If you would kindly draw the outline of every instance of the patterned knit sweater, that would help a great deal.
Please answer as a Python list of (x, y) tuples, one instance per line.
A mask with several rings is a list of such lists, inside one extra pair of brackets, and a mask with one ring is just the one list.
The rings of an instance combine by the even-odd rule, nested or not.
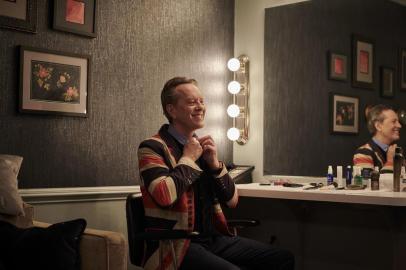
[[(235, 187), (224, 165), (219, 175), (210, 175), (213, 179), (201, 179), (209, 176), (192, 160), (182, 156), (182, 150), (177, 142), (167, 131), (169, 125), (163, 125), (158, 134), (142, 142), (139, 147), (138, 152), (139, 170), (141, 181), (141, 189), (145, 211), (146, 230), (176, 229), (180, 230), (193, 231), (195, 224), (195, 202), (193, 184), (201, 181), (217, 183), (216, 193), (217, 197), (213, 199), (213, 224), (219, 233), (229, 234), (226, 221), (218, 201), (225, 202), (231, 199), (229, 194), (234, 195)], [(144, 269), (159, 269), (159, 256), (158, 243), (146, 241), (146, 255), (143, 263)], [(175, 253), (179, 267), (191, 241), (186, 239), (174, 240)], [(164, 245), (163, 259), (164, 269), (171, 269), (172, 259), (169, 246)]]
[(362, 146), (357, 149), (353, 157), (353, 166), (359, 166), (362, 168), (367, 168), (374, 169), (375, 165), (379, 167), (381, 173), (393, 173), (393, 160), (387, 160), (386, 152), (382, 149), (371, 139), (369, 142)]

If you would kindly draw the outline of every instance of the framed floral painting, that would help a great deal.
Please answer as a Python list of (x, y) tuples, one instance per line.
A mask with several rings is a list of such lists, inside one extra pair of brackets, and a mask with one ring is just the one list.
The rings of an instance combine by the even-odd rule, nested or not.
[(97, 0), (55, 0), (54, 3), (53, 26), (54, 29), (67, 32), (89, 37), (96, 37), (96, 14)]
[(333, 134), (334, 133), (357, 134), (359, 127), (359, 98), (351, 96), (343, 95), (334, 93), (330, 93), (330, 113), (331, 117), (330, 124), (331, 122), (330, 128)]
[(90, 72), (90, 58), (89, 56), (66, 53), (22, 46), (20, 49), (20, 97), (19, 110), (23, 113), (36, 113), (57, 114), (87, 117), (87, 94), (89, 90)]

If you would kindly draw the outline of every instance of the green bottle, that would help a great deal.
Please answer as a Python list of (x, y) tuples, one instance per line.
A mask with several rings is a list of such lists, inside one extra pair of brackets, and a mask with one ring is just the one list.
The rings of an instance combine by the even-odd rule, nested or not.
[(359, 186), (363, 186), (363, 178), (361, 174), (361, 168), (357, 166), (355, 166), (354, 165), (355, 169), (354, 184)]

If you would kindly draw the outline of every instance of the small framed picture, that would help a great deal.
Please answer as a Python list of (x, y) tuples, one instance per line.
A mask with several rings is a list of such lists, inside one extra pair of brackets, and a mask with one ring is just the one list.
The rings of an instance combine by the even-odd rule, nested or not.
[(331, 132), (335, 133), (357, 134), (359, 129), (359, 100), (357, 97), (349, 96), (333, 93), (331, 93), (330, 96)]
[(354, 34), (352, 39), (353, 47), (353, 55), (352, 59), (353, 63), (353, 68), (352, 85), (355, 87), (373, 89), (374, 87), (374, 43), (372, 40), (355, 35)]
[(400, 49), (399, 64), (399, 71), (400, 85), (400, 89), (402, 90), (406, 90), (406, 49)]
[(73, 33), (89, 37), (96, 37), (96, 14), (97, 0), (54, 0), (53, 28), (57, 30)]
[(333, 52), (328, 52), (329, 73), (329, 79), (335, 80), (346, 81), (347, 79), (347, 56), (345, 55)]
[(90, 60), (89, 56), (58, 52), (35, 48), (25, 47), (20, 47), (20, 82), (19, 105), (19, 111), (23, 113), (32, 113), (55, 114), (87, 117), (87, 95), (89, 90)]
[(381, 66), (380, 69), (380, 82), (381, 82), (380, 86), (381, 96), (384, 97), (393, 97), (394, 95), (394, 69), (392, 68)]
[(0, 0), (0, 27), (33, 33), (36, 33), (37, 25), (37, 0)]

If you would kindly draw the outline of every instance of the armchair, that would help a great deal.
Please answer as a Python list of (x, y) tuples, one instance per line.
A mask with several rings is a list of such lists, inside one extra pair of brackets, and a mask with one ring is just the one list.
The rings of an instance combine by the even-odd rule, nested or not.
[[(79, 250), (81, 261), (81, 270), (123, 270), (127, 269), (127, 245), (123, 234), (116, 232), (91, 229), (86, 229), (83, 234), (80, 243)], [(13, 224), (18, 227), (23, 228), (36, 227), (40, 227), (44, 228), (50, 226), (50, 224), (33, 220), (34, 209), (31, 205), (24, 203), (25, 216), (20, 216), (0, 215), (0, 220), (6, 221)]]

